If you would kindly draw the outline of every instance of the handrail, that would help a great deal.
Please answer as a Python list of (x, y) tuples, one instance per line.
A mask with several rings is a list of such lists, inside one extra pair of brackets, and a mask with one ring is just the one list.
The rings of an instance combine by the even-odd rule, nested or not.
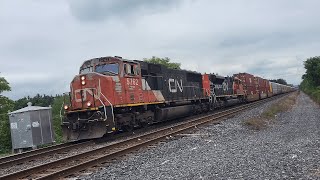
[(60, 111), (60, 115), (61, 123), (63, 123), (62, 108), (63, 110), (64, 103), (63, 101)]
[[(107, 100), (110, 105), (112, 113), (112, 119), (115, 126), (114, 116), (113, 107), (112, 103), (108, 100), (104, 94), (100, 92), (101, 95)], [(105, 110), (105, 116), (107, 117), (106, 113), (106, 109), (104, 104), (103, 103)], [(99, 97), (99, 99), (100, 99), (100, 98)]]
[[(61, 119), (61, 123), (63, 123), (63, 116), (62, 116), (62, 111), (65, 104), (66, 100), (65, 100), (65, 94), (66, 94), (66, 92), (65, 93), (63, 93), (63, 102), (60, 109), (60, 119)], [(69, 96), (70, 96), (70, 93)], [(71, 102), (70, 103), (71, 103)], [(71, 105), (71, 104), (70, 104)]]
[[(114, 125), (115, 125), (114, 115), (113, 106), (112, 104), (101, 91), (102, 90), (100, 89), (99, 93), (103, 96), (110, 105), (111, 108), (112, 118)], [(105, 115), (106, 119), (105, 120), (107, 119), (106, 109), (105, 105), (101, 100), (99, 95), (99, 99), (104, 107)], [(99, 81), (99, 86), (101, 89), (100, 81), (100, 78)]]

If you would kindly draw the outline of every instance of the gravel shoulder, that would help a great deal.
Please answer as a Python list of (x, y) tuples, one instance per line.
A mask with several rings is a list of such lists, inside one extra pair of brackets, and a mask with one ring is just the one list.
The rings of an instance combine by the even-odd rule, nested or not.
[(291, 179), (320, 179), (320, 107), (304, 94), (300, 93), (295, 104), (291, 110), (277, 115), (275, 121), (267, 128), (259, 131), (253, 130), (244, 125), (244, 121), (249, 118), (256, 117), (269, 107), (276, 101), (280, 101), (280, 99), (267, 103), (259, 107), (244, 112), (217, 125), (210, 125), (198, 127), (198, 131), (193, 134), (185, 135), (158, 146), (152, 149), (143, 151), (118, 162), (110, 165), (93, 174), (80, 178), (83, 179)]

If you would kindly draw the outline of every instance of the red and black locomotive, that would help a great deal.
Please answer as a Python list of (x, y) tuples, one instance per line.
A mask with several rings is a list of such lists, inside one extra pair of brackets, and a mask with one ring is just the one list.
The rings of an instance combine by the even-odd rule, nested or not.
[(142, 127), (159, 122), (199, 113), (206, 112), (215, 108), (222, 107), (232, 104), (247, 101), (247, 96), (245, 88), (242, 83), (241, 77), (236, 76), (230, 77), (224, 77), (211, 74), (203, 74), (191, 71), (174, 69), (170, 69), (162, 65), (135, 60), (128, 60), (117, 57), (105, 57), (97, 58), (85, 61), (81, 67), (79, 75), (75, 76), (70, 86), (70, 97), (69, 102), (64, 105), (64, 114), (62, 122), (62, 126), (64, 138), (69, 141), (84, 139), (98, 138), (115, 131), (129, 131), (136, 127)]
[(65, 112), (62, 124), (63, 132), (65, 139), (70, 140), (87, 139), (100, 137), (109, 132), (120, 130), (129, 130), (138, 126), (143, 126), (154, 123), (187, 115), (193, 113), (199, 113), (210, 109), (210, 104), (206, 94), (203, 93), (202, 82), (202, 74), (195, 72), (166, 68), (165, 66), (139, 61), (126, 60), (119, 57), (103, 57), (85, 61), (81, 67), (79, 75), (76, 76), (71, 83), (70, 104), (64, 106)]

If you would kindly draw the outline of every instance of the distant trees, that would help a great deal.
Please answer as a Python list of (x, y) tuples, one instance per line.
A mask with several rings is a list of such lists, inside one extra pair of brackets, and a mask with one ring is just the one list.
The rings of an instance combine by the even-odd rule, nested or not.
[(145, 58), (143, 59), (144, 61), (156, 64), (160, 64), (172, 69), (181, 69), (181, 63), (170, 62), (171, 60), (171, 59), (167, 57), (163, 58), (155, 57), (157, 56), (153, 56), (150, 58)]
[(281, 78), (279, 79), (270, 80), (271, 82), (280, 83), (278, 84), (288, 85), (286, 81), (287, 80), (285, 80)]
[(35, 106), (39, 106), (48, 107), (50, 105), (52, 106), (55, 97), (47, 95), (42, 95), (38, 94), (35, 96), (30, 98), (29, 96), (27, 97), (22, 98), (16, 101), (15, 102), (14, 110), (20, 109), (26, 107), (28, 102), (30, 102)]

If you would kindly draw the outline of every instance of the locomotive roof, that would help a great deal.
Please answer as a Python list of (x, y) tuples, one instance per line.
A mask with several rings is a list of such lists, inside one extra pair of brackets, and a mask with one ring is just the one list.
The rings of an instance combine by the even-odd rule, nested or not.
[(107, 57), (102, 57), (90, 59), (85, 61), (84, 62), (81, 67), (85, 67), (92, 66), (95, 64), (99, 63), (100, 62), (116, 61), (130, 62), (133, 63), (139, 63), (135, 60), (130, 60), (121, 58), (123, 57), (116, 56), (112, 57), (114, 56), (105, 56)]
[[(116, 56), (105, 56), (107, 57), (103, 57), (95, 58), (84, 61), (84, 63), (82, 64), (80, 69), (86, 67), (92, 66), (100, 62), (117, 61), (128, 62), (133, 63), (137, 63), (144, 64), (142, 63), (151, 64), (157, 65), (164, 66), (160, 64), (156, 64), (139, 60), (135, 60), (123, 59), (122, 57)], [(179, 70), (186, 71), (190, 73), (200, 74), (202, 74), (196, 71), (187, 70), (181, 69), (176, 69), (174, 70)]]

